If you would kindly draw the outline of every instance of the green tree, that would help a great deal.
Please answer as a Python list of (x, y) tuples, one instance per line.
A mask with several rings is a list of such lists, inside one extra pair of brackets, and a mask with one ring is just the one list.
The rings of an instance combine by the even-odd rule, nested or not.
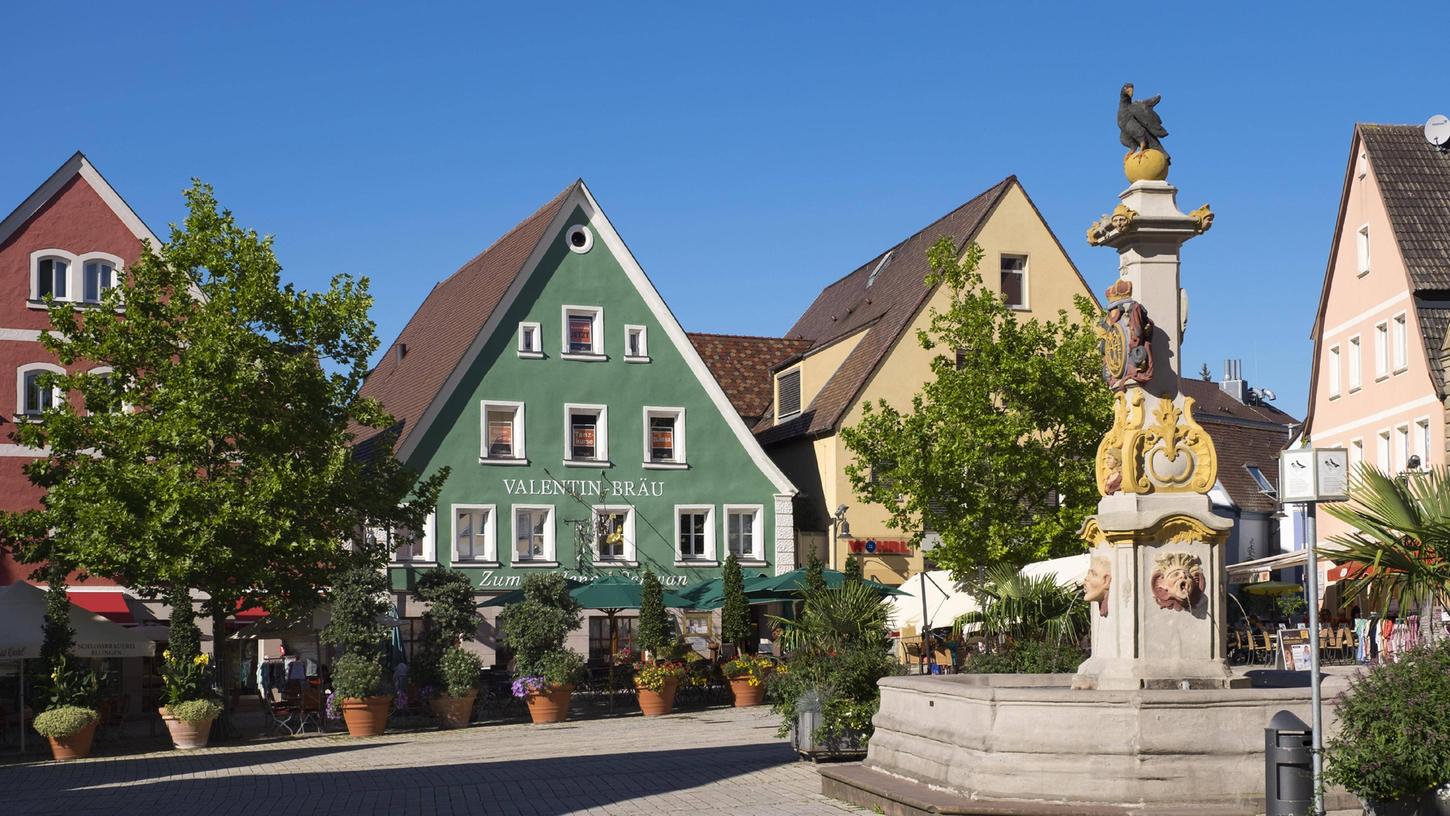
[(45, 610), (43, 626), (43, 637), (40, 662), (49, 673), (64, 662), (74, 645), (74, 632), (70, 619), (70, 605), (66, 588), (67, 570), (62, 565), (50, 564), (45, 571), (48, 588), (45, 601)]
[(642, 651), (648, 652), (652, 659), (658, 660), (667, 657), (670, 649), (675, 640), (673, 628), (669, 615), (664, 606), (662, 586), (658, 578), (647, 566), (643, 577), (641, 602), (636, 637), (636, 643)]
[(333, 674), (335, 691), (341, 699), (359, 699), (386, 692), (383, 662), (383, 651), (391, 629), (385, 620), (390, 610), (387, 575), (361, 556), (336, 574), (328, 595), (331, 605), (329, 622), (320, 633), (320, 640), (338, 646), (342, 652), (334, 667)]
[(1211, 371), (1207, 363), (1202, 363), (1199, 375), (1201, 380), (1207, 382), (1212, 382), (1213, 376)]
[(562, 575), (554, 573), (529, 575), (523, 582), (524, 600), (505, 608), (499, 619), (500, 637), (514, 651), (516, 677), (549, 675), (550, 663), (566, 653), (564, 643), (569, 633), (579, 628), (582, 621), (579, 605), (570, 594), (568, 585)]
[(735, 557), (733, 553), (727, 556), (723, 571), (723, 600), (721, 630), (721, 635), (724, 642), (734, 644), (741, 653), (750, 652), (755, 633), (747, 600), (745, 596), (743, 574)]
[(420, 685), (442, 686), (445, 682), (442, 663), (448, 650), (466, 640), (474, 640), (479, 622), (473, 590), (473, 583), (464, 573), (443, 567), (438, 567), (421, 574), (413, 586), (416, 597), (430, 606), (423, 616), (426, 635), (415, 647), (410, 667), (410, 673)]
[[(1351, 481), (1349, 502), (1323, 505), (1324, 512), (1350, 526), (1350, 531), (1334, 536), (1324, 554), (1339, 564), (1354, 563), (1363, 569), (1342, 584), (1345, 607), (1378, 599), (1383, 612), (1394, 601), (1402, 611), (1433, 603), (1450, 608), (1450, 471), (1442, 467), (1394, 478), (1370, 464), (1361, 464)], [(1426, 615), (1433, 632), (1434, 615)]]
[(889, 526), (912, 535), (917, 544), (925, 530), (935, 531), (941, 538), (932, 560), (959, 575), (974, 571), (977, 566), (1004, 563), (1019, 565), (1047, 557), (1078, 552), (1083, 547), (1077, 533), (1099, 499), (1092, 464), (1098, 442), (1111, 423), (1111, 395), (1101, 381), (1101, 362), (1092, 325), (1097, 310), (1087, 298), (1077, 297), (1077, 315), (1060, 312), (1053, 320), (1022, 320), (983, 282), (977, 268), (983, 251), (973, 243), (962, 253), (945, 237), (931, 248), (928, 285), (946, 290), (948, 307), (930, 311), (929, 324), (916, 338), (924, 349), (944, 351), (932, 362), (932, 377), (913, 398), (910, 410), (903, 413), (884, 402), (864, 405), (860, 422), (840, 434), (854, 461), (845, 470), (855, 493), (890, 512)]
[(160, 247), (149, 245), (96, 309), (48, 300), (50, 328), (40, 340), (73, 373), (47, 376), (45, 383), (71, 396), (15, 430), (16, 442), (49, 452), (25, 467), (31, 481), (47, 490), (40, 508), (0, 517), (0, 540), (26, 562), (60, 562), (140, 588), (175, 595), (188, 588), (205, 592), (204, 611), (218, 622), (244, 605), (263, 604), (276, 615), (315, 607), (320, 590), (349, 559), (348, 539), (380, 564), (390, 537), (355, 535), (360, 530), (416, 528), (433, 504), (446, 471), (423, 480), (396, 460), (385, 436), (355, 452), (358, 439), (384, 433), (394, 422), (376, 402), (358, 395), (376, 345), (366, 281), (338, 275), (324, 291), (308, 292), (283, 282), (271, 239), (237, 225), (230, 213), (219, 209), (210, 187), (197, 182), (186, 193), (189, 214)]
[(826, 582), (824, 576), (824, 565), (814, 549), (809, 552), (804, 569), (805, 573), (801, 592), (802, 596), (807, 598), (826, 588)]
[(1017, 569), (1005, 564), (999, 564), (987, 569), (985, 580), (973, 592), (981, 601), (981, 609), (960, 616), (958, 626), (977, 624), (990, 644), (1006, 646), (1018, 642), (1046, 643), (1057, 646), (1076, 646), (1087, 633), (1089, 622), (1089, 607), (1076, 588), (1059, 586), (1055, 576), (1030, 577), (1020, 574)]
[(846, 560), (844, 572), (846, 581), (860, 582), (864, 580), (863, 564), (860, 559), (853, 555), (849, 555)]

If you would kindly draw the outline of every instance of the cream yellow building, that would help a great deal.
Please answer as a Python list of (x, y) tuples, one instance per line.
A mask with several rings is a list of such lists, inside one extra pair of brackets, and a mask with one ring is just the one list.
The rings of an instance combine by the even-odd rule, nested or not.
[[(795, 512), (801, 545), (818, 547), (831, 566), (840, 569), (851, 552), (861, 557), (867, 577), (895, 585), (923, 568), (922, 553), (905, 545), (913, 533), (888, 528), (885, 508), (867, 504), (853, 493), (844, 471), (851, 457), (836, 432), (860, 420), (862, 404), (882, 400), (904, 410), (930, 376), (934, 352), (921, 349), (915, 331), (927, 327), (931, 307), (946, 308), (947, 292), (926, 286), (928, 248), (945, 234), (963, 248), (974, 241), (984, 249), (980, 268), (985, 285), (997, 289), (1025, 317), (1054, 318), (1059, 310), (1073, 311), (1075, 296), (1094, 296), (1018, 180), (1011, 176), (826, 287), (786, 336), (801, 349), (771, 366), (773, 385), (770, 402), (754, 430), (774, 460), (801, 491)], [(837, 508), (845, 505), (844, 526), (834, 521)]]

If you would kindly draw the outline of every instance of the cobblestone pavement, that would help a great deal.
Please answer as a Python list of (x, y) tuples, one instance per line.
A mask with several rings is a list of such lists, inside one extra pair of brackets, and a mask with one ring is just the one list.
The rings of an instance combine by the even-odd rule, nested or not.
[(723, 709), (646, 719), (635, 717), (536, 726), (525, 724), (477, 726), (461, 731), (427, 731), (361, 739), (332, 735), (225, 746), (192, 752), (175, 751), (96, 758), (64, 764), (45, 762), (0, 767), (0, 814), (86, 816), (142, 814), (228, 816), (276, 816), (280, 814), (419, 814), (426, 816), (465, 814), (560, 816), (564, 814), (759, 814), (763, 816), (833, 816), (860, 811), (822, 797), (815, 766), (797, 761), (788, 745), (774, 736), (776, 722), (765, 709)]

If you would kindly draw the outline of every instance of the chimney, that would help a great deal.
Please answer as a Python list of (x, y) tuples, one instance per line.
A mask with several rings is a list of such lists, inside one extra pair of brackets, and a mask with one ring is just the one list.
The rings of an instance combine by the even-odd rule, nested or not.
[(1246, 404), (1249, 390), (1242, 376), (1242, 367), (1241, 360), (1233, 359), (1226, 359), (1224, 365), (1224, 374), (1220, 385), (1220, 389), (1242, 404)]

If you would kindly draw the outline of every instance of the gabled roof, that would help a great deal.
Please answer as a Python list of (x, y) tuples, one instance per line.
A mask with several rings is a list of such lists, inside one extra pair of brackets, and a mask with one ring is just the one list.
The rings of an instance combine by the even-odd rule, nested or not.
[(378, 400), (395, 417), (399, 448), (416, 442), (413, 432), (419, 428), (424, 414), (465, 357), (467, 351), (510, 288), (568, 198), (582, 183), (577, 180), (434, 288), (366, 379), (360, 395)]
[(801, 339), (698, 333), (690, 333), (689, 338), (739, 414), (748, 424), (753, 424), (769, 411), (774, 396), (772, 369), (779, 363), (803, 352), (811, 346), (809, 341)]
[[(1355, 127), (1315, 323), (1310, 337), (1315, 341), (1314, 360), (1320, 359), (1321, 332), (1350, 189), (1360, 146), (1365, 147), (1408, 279), (1407, 284), (1416, 306), (1431, 380), (1439, 398), (1447, 397), (1445, 374), (1439, 362), (1450, 325), (1450, 154), (1439, 150), (1424, 138), (1422, 126), (1358, 123)], [(1312, 427), (1314, 406), (1312, 395), (1317, 386), (1318, 364), (1311, 366), (1309, 415), (1305, 425)]]
[(77, 175), (81, 176), (139, 240), (147, 240), (158, 248), (161, 242), (130, 206), (106, 180), (82, 152), (77, 151), (6, 217), (0, 221), (0, 246), (4, 245), (17, 231), (26, 224)]
[(1250, 465), (1258, 468), (1271, 485), (1278, 486), (1278, 455), (1291, 442), (1299, 427), (1299, 420), (1266, 403), (1243, 404), (1222, 390), (1217, 383), (1183, 377), (1180, 381), (1180, 389), (1186, 396), (1194, 399), (1194, 418), (1210, 433), (1218, 458), (1218, 479), (1239, 509), (1267, 513), (1277, 512), (1278, 506), (1274, 499), (1264, 494), (1248, 469)]
[(870, 260), (851, 273), (826, 287), (791, 329), (786, 337), (808, 341), (813, 351), (865, 329), (867, 333), (799, 416), (778, 425), (773, 425), (773, 406), (756, 427), (757, 437), (767, 444), (802, 435), (812, 436), (832, 432), (852, 406), (857, 397), (927, 301), (932, 291), (924, 282), (929, 269), (928, 250), (943, 235), (951, 237), (960, 247), (974, 238), (1007, 191), (1019, 182), (1011, 175), (948, 214)]

